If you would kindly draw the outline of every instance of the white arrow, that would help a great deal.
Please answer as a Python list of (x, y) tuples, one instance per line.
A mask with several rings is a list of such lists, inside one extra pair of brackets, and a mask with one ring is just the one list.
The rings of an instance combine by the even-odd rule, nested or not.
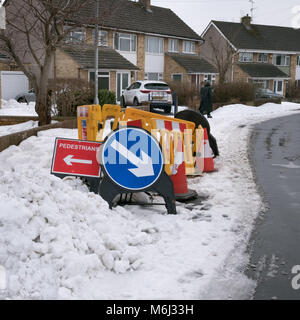
[(72, 158), (75, 156), (71, 155), (68, 155), (68, 156), (64, 158), (65, 163), (69, 166), (72, 166), (72, 163), (90, 164), (92, 164), (92, 160), (75, 159)]
[(137, 168), (128, 170), (132, 173), (137, 177), (143, 177), (154, 176), (153, 163), (151, 158), (143, 151), (141, 151), (141, 153), (142, 159), (141, 159), (134, 154), (121, 144), (118, 141), (114, 140), (111, 145), (111, 147), (121, 154), (124, 157), (129, 160), (132, 164), (136, 166)]

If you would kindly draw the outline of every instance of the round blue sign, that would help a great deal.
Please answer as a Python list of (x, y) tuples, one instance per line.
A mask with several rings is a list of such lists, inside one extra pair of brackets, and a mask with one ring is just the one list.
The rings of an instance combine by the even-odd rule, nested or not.
[(127, 127), (113, 132), (107, 139), (102, 147), (101, 162), (105, 171), (111, 180), (122, 188), (134, 191), (139, 191), (148, 188), (154, 184), (161, 175), (163, 168), (163, 157), (161, 149), (156, 139), (146, 131), (142, 129), (130, 127)]

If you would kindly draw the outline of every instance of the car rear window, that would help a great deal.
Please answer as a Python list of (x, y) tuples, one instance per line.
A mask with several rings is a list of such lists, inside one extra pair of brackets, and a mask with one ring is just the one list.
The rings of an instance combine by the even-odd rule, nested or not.
[(149, 83), (144, 85), (145, 89), (154, 90), (170, 90), (167, 84), (159, 83)]

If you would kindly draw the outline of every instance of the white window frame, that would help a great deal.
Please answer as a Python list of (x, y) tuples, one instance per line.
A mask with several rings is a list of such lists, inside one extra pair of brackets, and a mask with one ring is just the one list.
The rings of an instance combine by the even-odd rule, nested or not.
[(193, 41), (185, 41), (184, 39), (183, 44), (183, 53), (194, 54), (195, 52), (195, 42)]
[(168, 41), (168, 52), (173, 52), (178, 53), (179, 51), (179, 40), (177, 39), (173, 39), (169, 38)]
[[(204, 81), (210, 81), (211, 84), (215, 84), (216, 82), (216, 75), (214, 74), (204, 74)], [(211, 80), (209, 80), (209, 76), (211, 76)]]
[[(291, 60), (289, 55), (278, 54), (274, 54), (273, 60), (274, 64), (274, 65), (284, 67), (289, 67), (290, 65), (290, 60)], [(280, 60), (282, 61), (283, 59), (283, 64), (277, 64), (277, 57), (280, 56), (282, 58), (284, 58)]]
[[(157, 81), (162, 81), (163, 79), (163, 73), (155, 72), (145, 72), (144, 76), (144, 80)], [(157, 79), (153, 80), (155, 79), (149, 79), (149, 74), (157, 74), (158, 78), (157, 76)]]
[[(104, 70), (98, 70), (98, 78), (108, 78), (109, 87), (108, 89), (110, 92), (110, 71)], [(88, 81), (91, 82), (89, 81), (93, 81), (96, 79), (92, 78), (91, 78), (90, 74), (91, 72), (95, 72), (95, 70), (94, 69), (90, 69), (89, 71), (88, 69)], [(108, 73), (108, 75), (102, 75), (99, 73)]]
[[(108, 46), (108, 31), (104, 30), (99, 30), (98, 45), (99, 46)], [(95, 29), (93, 29), (92, 34), (92, 41), (94, 45), (95, 39)]]
[(183, 74), (181, 73), (175, 73), (171, 75), (172, 79), (172, 81), (176, 81), (178, 80), (174, 80), (174, 76), (181, 76), (181, 78), (180, 82), (184, 81), (183, 80)]
[[(145, 50), (147, 54), (162, 55), (164, 54), (164, 39), (159, 37), (147, 36), (146, 37), (145, 42), (146, 40), (145, 49)], [(158, 52), (153, 51), (150, 47), (151, 40), (158, 40)]]
[[(137, 50), (137, 38), (135, 34), (131, 34), (123, 33), (116, 32), (115, 34), (114, 32), (114, 49), (118, 51), (125, 52), (136, 52)], [(120, 41), (121, 39), (125, 40), (129, 40), (130, 46), (129, 44), (130, 49), (128, 50), (121, 50), (120, 47)], [(116, 36), (118, 36), (118, 44), (116, 48), (116, 45)]]
[(299, 66), (300, 68), (300, 55), (297, 55), (297, 59), (296, 66)]
[[(263, 63), (268, 63), (268, 61), (269, 57), (267, 53), (259, 53), (258, 56), (258, 62)], [(260, 57), (263, 57), (263, 59), (260, 59)]]
[[(81, 27), (77, 28), (75, 28), (69, 32), (65, 40), (66, 43), (81, 43), (85, 41), (86, 41), (86, 32), (85, 28)], [(77, 37), (74, 37), (74, 34), (82, 34), (81, 39), (77, 39)], [(70, 26), (64, 26), (64, 30), (71, 29), (73, 28)]]
[(251, 52), (240, 52), (239, 55), (239, 62), (253, 62), (253, 53)]

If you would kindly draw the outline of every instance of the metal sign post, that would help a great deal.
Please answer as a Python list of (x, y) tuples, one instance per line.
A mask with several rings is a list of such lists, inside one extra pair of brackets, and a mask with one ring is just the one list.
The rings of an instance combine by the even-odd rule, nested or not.
[(113, 132), (106, 140), (99, 150), (99, 158), (103, 169), (104, 177), (99, 186), (99, 193), (112, 209), (113, 201), (117, 195), (151, 191), (157, 192), (164, 198), (166, 207), (169, 214), (176, 214), (175, 198), (172, 180), (165, 172), (164, 167), (164, 158), (159, 144), (155, 138), (145, 130), (133, 127), (126, 127)]
[(5, 7), (1, 6), (0, 9), (0, 29), (6, 29), (6, 14)]

